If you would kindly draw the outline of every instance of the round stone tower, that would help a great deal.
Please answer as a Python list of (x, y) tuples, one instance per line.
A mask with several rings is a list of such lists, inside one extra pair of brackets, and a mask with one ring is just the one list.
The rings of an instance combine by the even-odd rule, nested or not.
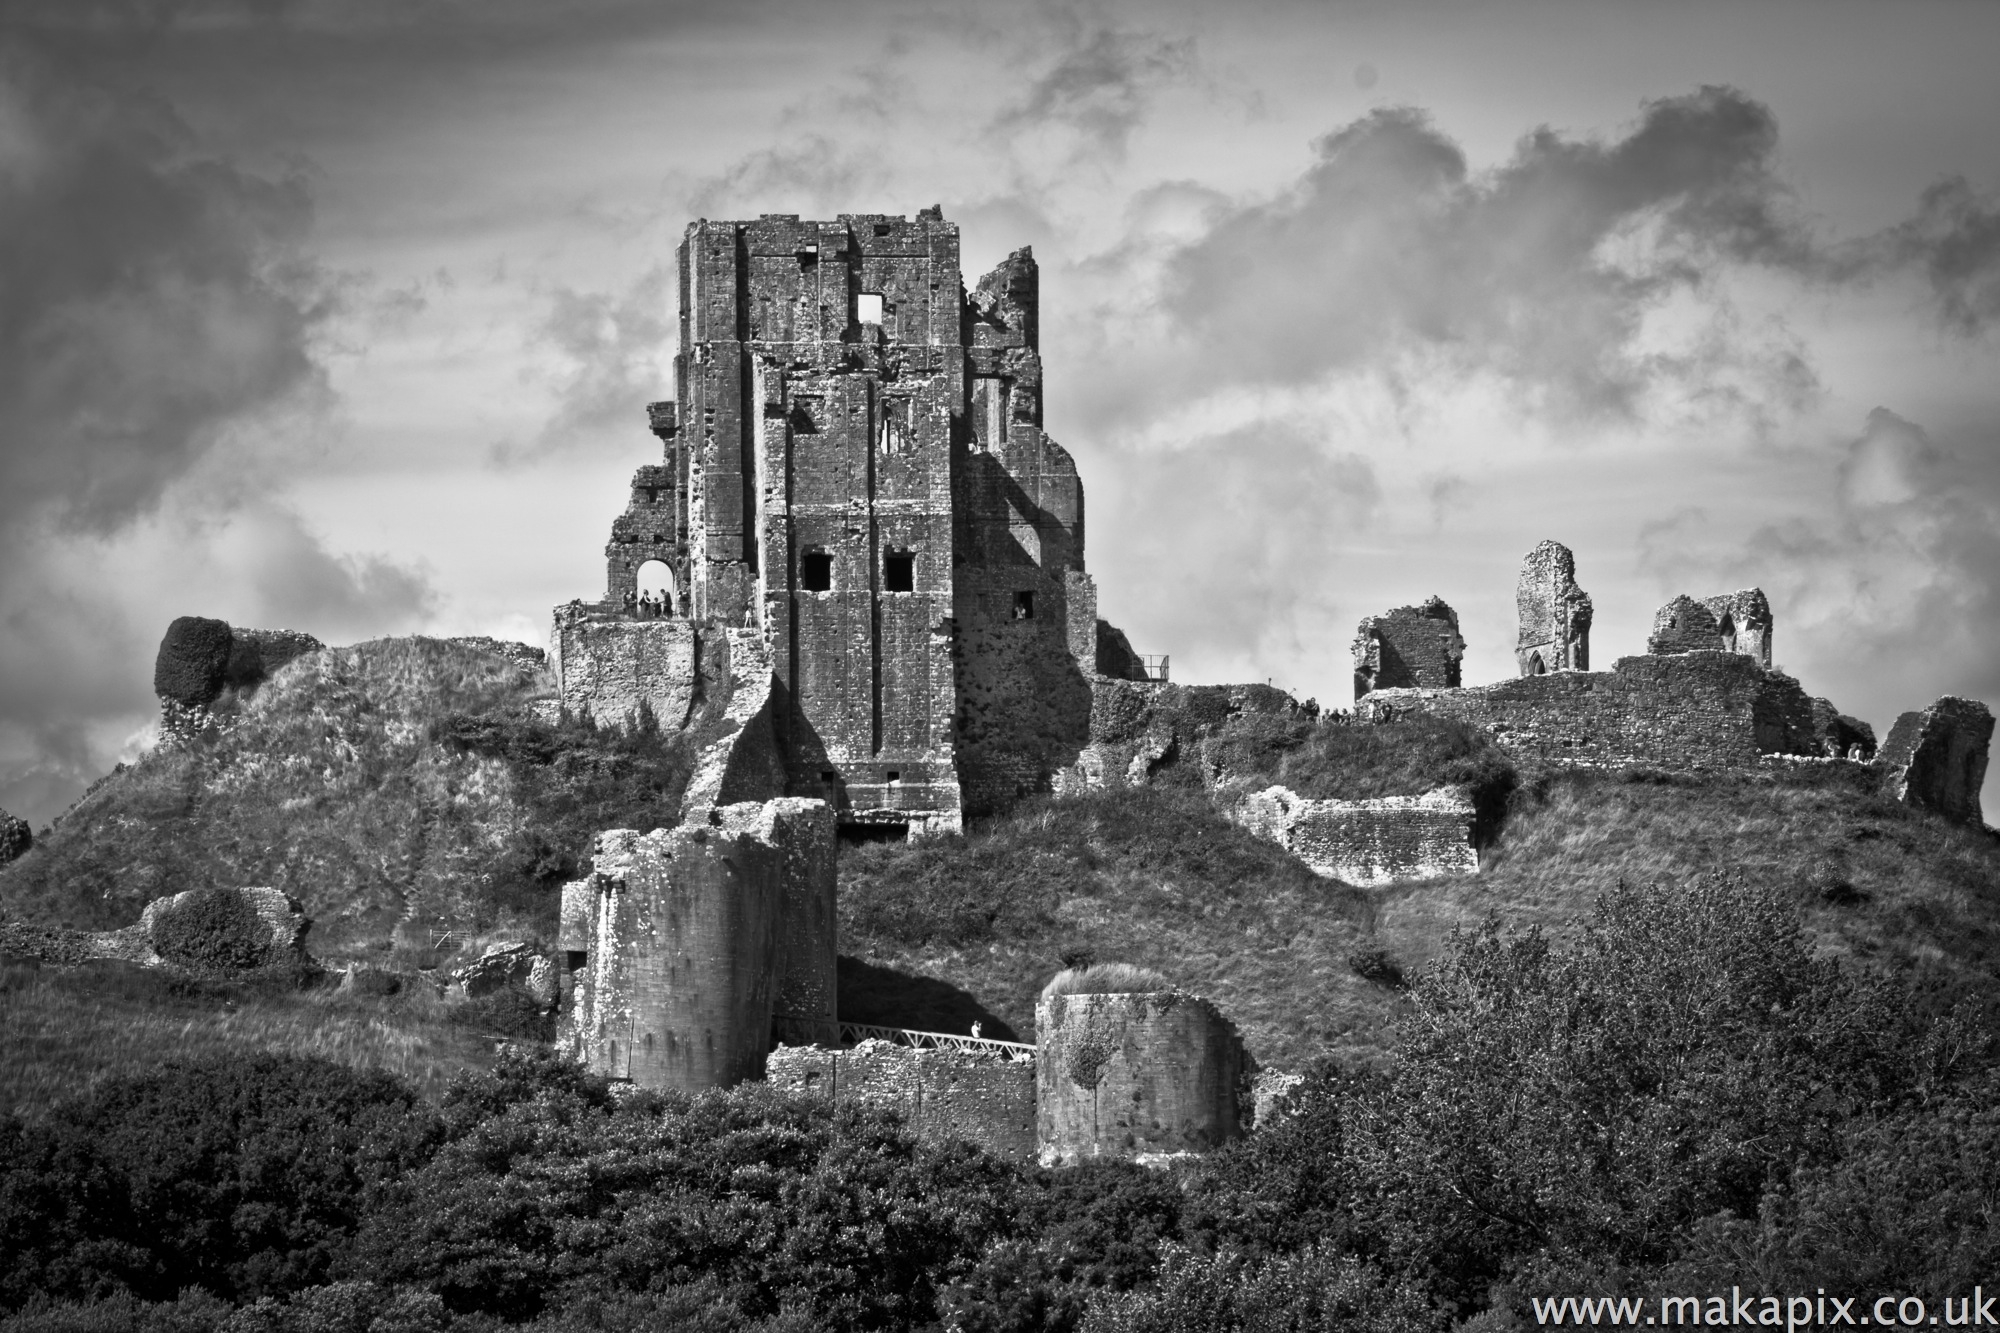
[(1241, 1133), (1239, 1106), (1247, 1084), (1247, 1058), (1235, 1029), (1208, 1000), (1184, 991), (1167, 990), (1118, 993), (1044, 994), (1037, 1006), (1037, 1107), (1039, 1158), (1043, 1166), (1071, 1165), (1094, 1159), (1142, 1160), (1212, 1149)]

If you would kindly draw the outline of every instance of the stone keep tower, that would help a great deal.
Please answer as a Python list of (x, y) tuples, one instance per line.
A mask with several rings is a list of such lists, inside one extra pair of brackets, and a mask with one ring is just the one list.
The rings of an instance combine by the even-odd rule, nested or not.
[(1591, 598), (1576, 585), (1574, 556), (1567, 547), (1547, 539), (1526, 554), (1517, 586), (1518, 633), (1517, 660), (1522, 676), (1539, 675), (1554, 671), (1589, 671), (1588, 640), (1592, 614)]
[[(967, 297), (959, 270), (959, 230), (931, 208), (916, 216), (850, 215), (815, 223), (790, 215), (691, 224), (678, 253), (681, 306), (676, 400), (650, 409), (664, 462), (640, 470), (607, 549), (607, 600), (582, 615), (616, 618), (653, 558), (671, 578), (674, 614), (696, 624), (760, 630), (773, 655), (773, 720), (790, 795), (825, 797), (844, 822), (955, 828), (962, 808), (977, 810), (1038, 787), (1086, 741), (1097, 636), (1094, 586), (1083, 569), (1083, 497), (1074, 461), (1043, 433), (1037, 267), (1029, 250), (1016, 251)], [(641, 667), (667, 653), (633, 650)]]

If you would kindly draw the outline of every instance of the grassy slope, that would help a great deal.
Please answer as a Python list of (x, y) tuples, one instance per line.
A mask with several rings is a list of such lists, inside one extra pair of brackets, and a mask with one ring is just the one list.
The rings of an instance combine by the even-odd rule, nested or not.
[(528, 705), (551, 694), (547, 675), (463, 644), (404, 638), (326, 650), (292, 663), (235, 709), (235, 727), (206, 746), (149, 755), (96, 788), (26, 857), (0, 872), (0, 909), (12, 916), (100, 930), (129, 924), (149, 899), (203, 885), (270, 885), (300, 898), (315, 924), (310, 946), (327, 959), (420, 949), (447, 926), (465, 942), (487, 936), (538, 937), (552, 930), (558, 884), (575, 871), (594, 831), (610, 826), (654, 827), (676, 807), (689, 764), (679, 742), (536, 723)]
[[(1523, 786), (1482, 874), (1364, 891), (1313, 878), (1287, 856), (1232, 829), (1192, 790), (1113, 791), (1017, 811), (948, 844), (863, 847), (844, 854), (841, 879), (843, 948), (870, 964), (933, 978), (961, 990), (1027, 1038), (1036, 990), (1075, 951), (1151, 967), (1219, 1001), (1265, 1064), (1293, 1067), (1323, 1052), (1366, 1063), (1384, 1059), (1401, 1002), (1398, 992), (1354, 975), (1348, 955), (1380, 948), (1409, 969), (1434, 959), (1455, 929), (1495, 912), (1506, 922), (1564, 932), (1588, 917), (1598, 893), (1620, 881), (1680, 883), (1719, 869), (1787, 887), (1828, 949), (1874, 962), (1931, 968), (1984, 988), (2000, 968), (2000, 847), (1993, 835), (1948, 824), (1880, 798), (1867, 771), (1807, 765), (1794, 770), (1695, 780), (1580, 772), (1537, 775)], [(1369, 741), (1319, 762), (1321, 785), (1345, 793), (1424, 784), (1402, 756), (1388, 755), (1379, 783), (1339, 768), (1373, 764)]]

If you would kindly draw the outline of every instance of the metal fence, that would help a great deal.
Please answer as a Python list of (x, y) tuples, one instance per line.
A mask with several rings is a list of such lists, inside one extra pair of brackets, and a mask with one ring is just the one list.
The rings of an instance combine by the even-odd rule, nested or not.
[(794, 1044), (817, 1044), (851, 1046), (872, 1038), (914, 1048), (1007, 1054), (1034, 1053), (1035, 1047), (1030, 1044), (958, 1034), (931, 1032), (840, 1021), (832, 1021), (782, 1014), (773, 1016), (773, 1040)]
[(1141, 654), (1140, 658), (1147, 680), (1164, 683), (1169, 680), (1169, 655), (1155, 655)]

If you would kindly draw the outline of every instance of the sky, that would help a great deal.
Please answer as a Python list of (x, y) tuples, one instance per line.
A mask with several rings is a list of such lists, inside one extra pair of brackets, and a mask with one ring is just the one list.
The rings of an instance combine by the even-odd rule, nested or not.
[(961, 227), (967, 284), (1023, 244), (1040, 261), (1046, 424), (1081, 467), (1100, 611), (1188, 683), (1268, 680), (1333, 707), (1351, 703), (1351, 642), (1361, 617), (1440, 595), (1460, 614), (1468, 685), (1513, 675), (1514, 582), (1521, 556), (1546, 537), (1568, 544), (1596, 608), (1593, 665), (1643, 651), (1653, 612), (1671, 597), (1762, 586), (1774, 607), (1776, 664), (1877, 729), (1949, 692), (2000, 704), (2000, 143), (2000, 4), (1824, 0), (1128, 3), (511, 0), (0, 0), (0, 806), (40, 826), (156, 735), (151, 663), (166, 624), (183, 613), (310, 632), (333, 644), (398, 633), (489, 634), (543, 644), (552, 606), (602, 594), (602, 547), (633, 468), (658, 459), (644, 404), (673, 396), (674, 248), (692, 219), (942, 210)]

